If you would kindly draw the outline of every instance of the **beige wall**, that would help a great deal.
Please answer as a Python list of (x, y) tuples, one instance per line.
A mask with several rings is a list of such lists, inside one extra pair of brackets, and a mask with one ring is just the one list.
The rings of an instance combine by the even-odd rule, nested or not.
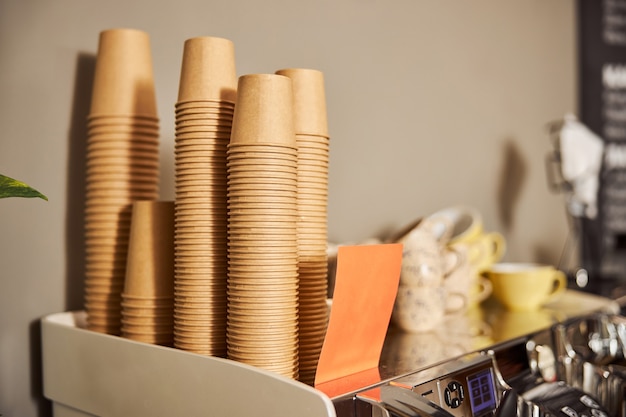
[(163, 129), (163, 198), (173, 199), (173, 106), (177, 93), (182, 46), (186, 38), (208, 35), (226, 37), (235, 42), (239, 74), (269, 72), (286, 67), (317, 68), (325, 72), (331, 137), (329, 212), (329, 237), (336, 242), (358, 241), (389, 232), (407, 222), (449, 205), (461, 203), (475, 206), (482, 212), (487, 228), (503, 232), (509, 243), (508, 259), (557, 262), (567, 231), (562, 198), (547, 191), (544, 158), (550, 147), (545, 124), (576, 109), (575, 3), (570, 0), (539, 1), (377, 0), (254, 1), (144, 0), (0, 0), (0, 171), (31, 183), (51, 197), (49, 202), (16, 199), (0, 201), (0, 415), (15, 416), (46, 415), (37, 400), (41, 395), (38, 319), (47, 314), (81, 307), (81, 235), (82, 169), (85, 135), (83, 121), (88, 109), (89, 85), (99, 30), (115, 27), (134, 27), (151, 33), (159, 108)]

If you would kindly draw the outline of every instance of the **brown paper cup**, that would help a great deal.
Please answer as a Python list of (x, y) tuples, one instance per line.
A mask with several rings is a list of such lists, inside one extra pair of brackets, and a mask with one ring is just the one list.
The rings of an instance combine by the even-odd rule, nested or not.
[(311, 69), (296, 69), (284, 69), (276, 71), (276, 74), (286, 76), (292, 80), (294, 100), (294, 112), (295, 128), (296, 134), (305, 134), (318, 135), (326, 137), (328, 136), (327, 112), (323, 73), (317, 70)]
[(296, 142), (294, 126), (292, 85), (289, 78), (272, 74), (248, 74), (240, 77), (238, 81), (237, 106), (235, 108), (231, 138), (231, 144), (272, 144), (296, 147)]
[(234, 45), (232, 41), (215, 37), (195, 37), (185, 41), (184, 46), (178, 97), (179, 102), (211, 99), (231, 102), (235, 102), (237, 83), (235, 61)]
[(173, 296), (174, 266), (174, 202), (136, 201), (133, 205), (126, 277), (125, 294), (143, 297), (164, 297)]
[(100, 33), (90, 113), (93, 116), (104, 114), (129, 115), (139, 115), (151, 118), (157, 117), (156, 101), (149, 35), (142, 31), (131, 29), (110, 29)]

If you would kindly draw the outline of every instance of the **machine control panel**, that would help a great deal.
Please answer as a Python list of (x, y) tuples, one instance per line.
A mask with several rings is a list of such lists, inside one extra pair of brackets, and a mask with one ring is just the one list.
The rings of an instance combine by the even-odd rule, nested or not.
[[(418, 383), (410, 387), (413, 392), (434, 403), (455, 417), (481, 417), (494, 414), (498, 404), (498, 394), (493, 366), (491, 359), (486, 357), (482, 357), (451, 372), (429, 381)], [(406, 386), (406, 381), (397, 383)]]

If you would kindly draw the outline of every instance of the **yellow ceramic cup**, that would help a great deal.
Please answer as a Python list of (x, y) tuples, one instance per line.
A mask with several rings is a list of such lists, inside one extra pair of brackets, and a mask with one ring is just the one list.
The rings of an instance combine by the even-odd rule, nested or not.
[(434, 218), (444, 218), (449, 222), (451, 227), (448, 244), (453, 244), (461, 242), (469, 242), (479, 237), (483, 232), (483, 221), (481, 213), (475, 207), (465, 206), (453, 206), (438, 211), (429, 217)]
[(494, 297), (509, 310), (518, 311), (528, 311), (535, 310), (544, 304), (552, 300), (566, 289), (567, 281), (564, 273), (549, 265), (534, 263), (497, 263), (489, 267), (484, 274), (492, 283)]
[(482, 233), (478, 235), (471, 240), (457, 243), (450, 246), (455, 247), (465, 245), (468, 249), (468, 256), (471, 264), (480, 272), (488, 268), (502, 259), (506, 250), (506, 242), (504, 236), (497, 232), (491, 232), (487, 233)]

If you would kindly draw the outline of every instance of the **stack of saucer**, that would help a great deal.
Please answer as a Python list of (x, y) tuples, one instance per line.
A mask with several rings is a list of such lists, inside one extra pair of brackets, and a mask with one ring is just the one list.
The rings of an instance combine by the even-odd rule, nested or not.
[(174, 202), (138, 201), (133, 204), (126, 275), (121, 304), (122, 308), (121, 330), (122, 336), (133, 340), (168, 346), (173, 345), (174, 266)]
[(230, 145), (228, 149), (228, 208), (229, 212), (228, 253), (229, 258), (227, 344), (229, 358), (292, 378), (298, 378), (298, 262), (297, 229), (297, 151), (294, 132), (292, 83), (288, 77), (272, 74), (253, 74), (240, 77)]
[(176, 187), (175, 218), (175, 295), (174, 344), (177, 348), (200, 354), (225, 357), (226, 353), (226, 293), (228, 268), (227, 247), (227, 228), (228, 224), (227, 201), (227, 179), (226, 154), (232, 126), (237, 83), (233, 42), (225, 39), (210, 37), (198, 37), (186, 40), (184, 47), (176, 115), (175, 171)]
[(99, 42), (88, 127), (86, 166), (85, 238), (86, 255), (85, 308), (87, 314), (87, 326), (90, 330), (119, 335), (121, 323), (121, 294), (124, 284), (131, 214), (131, 204), (138, 200), (153, 200), (158, 198), (158, 185), (159, 162), (158, 123), (149, 37), (145, 32), (128, 29), (114, 29), (101, 32)]
[(292, 80), (294, 95), (294, 118), (296, 138), (298, 150), (298, 190), (297, 197), (298, 219), (299, 311), (299, 361), (300, 381), (313, 386), (318, 361), (325, 335), (328, 317), (326, 300), (328, 287), (327, 236), (327, 205), (328, 187), (329, 141), (323, 73), (310, 69), (285, 69), (275, 72), (288, 77)]

